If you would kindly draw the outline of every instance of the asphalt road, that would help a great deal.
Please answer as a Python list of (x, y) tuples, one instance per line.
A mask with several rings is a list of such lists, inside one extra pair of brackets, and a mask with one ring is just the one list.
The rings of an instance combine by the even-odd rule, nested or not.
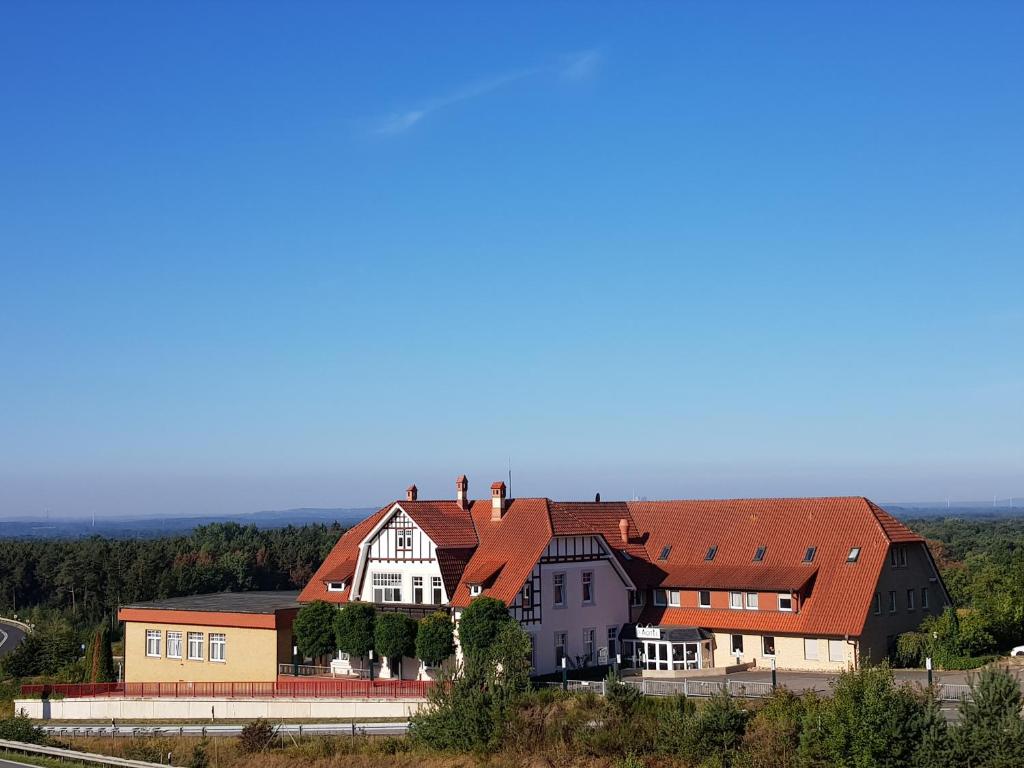
[(25, 763), (13, 762), (8, 760), (0, 759), (0, 768), (38, 768), (38, 766)]
[(0, 623), (0, 658), (9, 653), (21, 642), (24, 637), (24, 631), (16, 626), (4, 623)]

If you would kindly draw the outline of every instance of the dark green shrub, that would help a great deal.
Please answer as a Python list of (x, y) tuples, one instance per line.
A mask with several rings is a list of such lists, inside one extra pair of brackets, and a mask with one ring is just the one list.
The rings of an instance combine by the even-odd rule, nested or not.
[(954, 751), (960, 764), (981, 768), (1018, 768), (1024, 764), (1024, 721), (1020, 717), (1022, 694), (1017, 680), (1006, 670), (987, 668), (982, 671), (972, 685), (972, 700), (961, 701), (959, 723), (952, 731)]
[(26, 715), (20, 713), (12, 717), (0, 719), (0, 739), (35, 744), (42, 744), (46, 742), (46, 733), (40, 728), (36, 727)]
[(335, 615), (334, 622), (335, 641), (338, 649), (355, 657), (366, 657), (374, 645), (374, 630), (376, 618), (376, 611), (373, 606), (365, 603), (348, 603)]
[(486, 654), (501, 627), (513, 621), (504, 603), (491, 597), (478, 597), (472, 601), (462, 614), (458, 626), (459, 637), (463, 653), (468, 658)]
[(429, 666), (437, 666), (450, 657), (455, 653), (454, 636), (454, 626), (448, 615), (443, 612), (436, 612), (426, 617), (420, 621), (417, 629), (415, 647), (415, 655)]
[(374, 629), (374, 647), (378, 654), (391, 662), (397, 659), (399, 663), (399, 677), (401, 658), (415, 655), (416, 647), (417, 623), (403, 613), (384, 613), (376, 618)]
[(315, 601), (301, 608), (295, 618), (293, 628), (297, 647), (300, 653), (310, 658), (317, 659), (333, 655), (337, 647), (335, 632), (335, 620), (339, 611), (334, 605), (321, 601)]
[(253, 754), (263, 752), (270, 748), (276, 737), (276, 732), (272, 725), (266, 720), (261, 718), (247, 724), (240, 733), (238, 744), (239, 750), (245, 754)]

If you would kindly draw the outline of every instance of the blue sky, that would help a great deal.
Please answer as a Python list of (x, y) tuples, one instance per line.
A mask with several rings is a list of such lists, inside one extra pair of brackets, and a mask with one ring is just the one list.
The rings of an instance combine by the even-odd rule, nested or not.
[(450, 496), (462, 471), (478, 495), (513, 462), (513, 494), (579, 498), (864, 494), (883, 500), (1024, 496), (1024, 9), (1019, 3), (821, 3), (267, 4), (10, 4), (0, 31), (0, 514), (181, 513), (378, 504), (416, 481), (425, 496)]

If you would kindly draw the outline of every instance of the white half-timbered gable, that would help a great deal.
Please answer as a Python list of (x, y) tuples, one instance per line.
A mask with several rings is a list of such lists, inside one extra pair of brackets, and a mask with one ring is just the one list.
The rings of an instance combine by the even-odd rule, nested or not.
[(360, 555), (354, 580), (353, 599), (380, 604), (439, 606), (446, 604), (448, 600), (438, 560), (436, 544), (398, 503), (362, 541), (359, 548)]

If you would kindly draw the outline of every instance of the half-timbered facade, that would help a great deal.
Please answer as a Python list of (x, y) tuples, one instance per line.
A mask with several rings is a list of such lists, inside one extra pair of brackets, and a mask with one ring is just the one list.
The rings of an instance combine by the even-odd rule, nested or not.
[[(562, 502), (541, 498), (507, 498), (504, 482), (493, 483), (489, 500), (469, 500), (467, 478), (458, 477), (455, 500), (419, 501), (416, 487), (346, 532), (302, 593), (299, 601), (324, 600), (341, 604), (356, 600), (419, 617), (438, 609), (449, 611), (457, 621), (471, 601), (483, 595), (501, 600), (531, 638), (535, 671), (540, 674), (554, 672), (564, 663), (571, 668), (602, 664), (614, 659), (653, 675), (693, 674), (712, 669), (772, 665), (792, 669), (834, 670), (883, 657), (897, 634), (915, 627), (923, 616), (941, 610), (950, 601), (923, 540), (870, 501), (859, 497), (846, 498), (639, 502)], [(355, 668), (367, 660), (338, 662)]]

